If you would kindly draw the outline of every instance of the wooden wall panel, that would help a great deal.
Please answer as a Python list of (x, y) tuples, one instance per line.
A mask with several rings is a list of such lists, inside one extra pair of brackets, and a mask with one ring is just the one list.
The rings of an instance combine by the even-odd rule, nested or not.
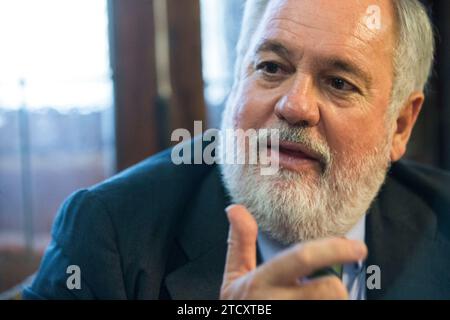
[(159, 129), (158, 124), (156, 103), (157, 99), (154, 40), (153, 0), (109, 0), (110, 18), (110, 44), (115, 94), (116, 158), (117, 170), (121, 170), (155, 153), (160, 150), (158, 135)]
[(198, 120), (205, 121), (205, 106), (203, 90), (203, 84), (201, 54), (201, 36), (200, 5), (199, 0), (167, 0), (167, 7), (169, 38), (170, 62), (170, 75), (172, 91), (169, 110), (170, 124), (170, 129), (185, 128), (192, 132), (194, 120)]

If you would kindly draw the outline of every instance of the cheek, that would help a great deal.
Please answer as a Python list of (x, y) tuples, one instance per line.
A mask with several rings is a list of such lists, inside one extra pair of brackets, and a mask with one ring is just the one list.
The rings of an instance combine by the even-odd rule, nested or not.
[(343, 162), (349, 156), (356, 158), (361, 157), (379, 147), (381, 143), (385, 143), (386, 133), (386, 129), (384, 117), (384, 112), (372, 112), (368, 114), (359, 113), (351, 111), (340, 110), (342, 114), (327, 114), (325, 111), (322, 115), (322, 118), (325, 134), (330, 147), (337, 154), (337, 160), (341, 159)]
[(233, 111), (233, 120), (236, 127), (246, 130), (252, 128), (256, 129), (259, 128), (264, 128), (270, 121), (274, 114), (274, 109), (278, 99), (278, 94), (272, 90), (258, 90), (257, 86), (249, 82), (243, 84), (240, 89), (239, 89), (235, 98), (235, 105)]

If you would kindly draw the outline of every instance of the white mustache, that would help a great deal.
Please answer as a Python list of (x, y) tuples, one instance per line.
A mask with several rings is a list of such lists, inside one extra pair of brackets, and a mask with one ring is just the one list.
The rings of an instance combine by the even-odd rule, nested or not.
[(262, 134), (259, 134), (259, 141), (263, 138), (270, 142), (270, 130), (278, 130), (279, 134), (279, 141), (285, 141), (300, 144), (305, 148), (315, 154), (319, 156), (319, 160), (324, 167), (324, 169), (329, 167), (332, 161), (332, 154), (330, 148), (326, 142), (322, 141), (317, 141), (317, 139), (311, 137), (311, 133), (306, 128), (302, 127), (295, 127), (289, 126), (285, 124), (280, 124), (268, 128), (264, 128), (263, 132), (259, 131)]

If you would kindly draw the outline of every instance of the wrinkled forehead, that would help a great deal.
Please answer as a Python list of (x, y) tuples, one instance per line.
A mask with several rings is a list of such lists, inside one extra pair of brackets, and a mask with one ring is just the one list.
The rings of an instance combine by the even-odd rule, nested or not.
[(318, 44), (331, 44), (349, 46), (363, 50), (365, 46), (368, 51), (376, 51), (380, 54), (391, 54), (394, 43), (395, 34), (393, 25), (394, 19), (393, 5), (390, 1), (360, 0), (270, 0), (258, 32), (253, 39), (252, 43), (256, 46), (263, 38), (276, 38), (283, 34), (285, 39), (295, 43), (309, 37)]

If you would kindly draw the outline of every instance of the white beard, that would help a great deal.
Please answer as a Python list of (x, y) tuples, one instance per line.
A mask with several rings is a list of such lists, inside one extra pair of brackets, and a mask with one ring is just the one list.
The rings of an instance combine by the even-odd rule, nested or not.
[[(333, 159), (336, 155), (328, 154), (330, 160), (327, 167), (318, 178), (311, 178), (311, 173), (300, 173), (281, 168), (276, 175), (260, 175), (260, 165), (243, 165), (221, 164), (221, 170), (224, 183), (234, 203), (245, 205), (254, 216), (260, 229), (266, 232), (275, 239), (285, 244), (289, 244), (301, 241), (322, 238), (332, 236), (344, 236), (360, 219), (366, 213), (384, 181), (390, 163), (389, 154), (390, 139), (386, 138), (381, 147), (371, 150), (359, 159), (353, 159), (347, 157), (345, 164), (338, 166)], [(227, 151), (222, 149), (228, 146), (219, 145), (219, 155), (223, 156)], [(317, 144), (313, 142), (317, 146), (316, 150), (329, 148), (321, 143)], [(237, 152), (243, 151), (241, 146), (234, 144), (233, 146)], [(222, 129), (229, 128), (224, 120)]]

